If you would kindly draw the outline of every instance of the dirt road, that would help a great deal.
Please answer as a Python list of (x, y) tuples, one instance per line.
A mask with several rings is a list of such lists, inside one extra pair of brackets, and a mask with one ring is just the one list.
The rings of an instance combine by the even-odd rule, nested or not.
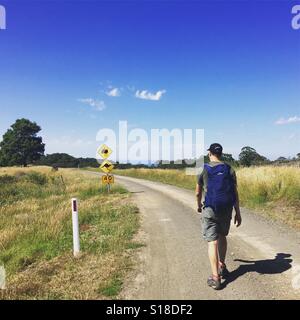
[(271, 222), (246, 210), (242, 210), (243, 224), (240, 228), (232, 226), (228, 241), (228, 249), (227, 264), (232, 275), (224, 282), (223, 289), (219, 291), (215, 291), (207, 286), (206, 281), (210, 271), (207, 255), (207, 245), (201, 236), (201, 223), (200, 218), (195, 209), (195, 197), (193, 192), (176, 187), (160, 183), (126, 177), (117, 176), (115, 181), (125, 186), (133, 194), (133, 198), (140, 209), (142, 217), (142, 225), (139, 237), (146, 245), (137, 256), (135, 270), (127, 280), (122, 297), (126, 299), (300, 299), (300, 233), (291, 230)]

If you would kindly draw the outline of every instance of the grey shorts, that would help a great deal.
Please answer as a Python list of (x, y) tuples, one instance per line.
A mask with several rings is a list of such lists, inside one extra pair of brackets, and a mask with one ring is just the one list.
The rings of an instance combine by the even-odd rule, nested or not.
[(222, 236), (227, 236), (229, 232), (232, 216), (232, 212), (233, 208), (228, 208), (215, 212), (211, 207), (205, 207), (201, 215), (202, 223), (202, 228), (203, 238), (207, 241), (214, 241), (218, 239), (219, 234), (224, 235)]

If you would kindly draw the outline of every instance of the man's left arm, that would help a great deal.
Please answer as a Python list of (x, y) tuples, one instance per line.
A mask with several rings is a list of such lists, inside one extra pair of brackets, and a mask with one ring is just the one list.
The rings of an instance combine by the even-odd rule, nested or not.
[(201, 186), (198, 182), (196, 185), (195, 195), (196, 194), (197, 203), (198, 207), (197, 211), (200, 213), (202, 212), (202, 184)]

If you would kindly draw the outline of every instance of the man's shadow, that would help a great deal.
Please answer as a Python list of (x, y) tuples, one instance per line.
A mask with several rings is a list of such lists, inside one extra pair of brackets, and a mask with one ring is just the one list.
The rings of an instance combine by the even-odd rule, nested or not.
[(235, 259), (234, 261), (238, 261), (247, 264), (241, 264), (238, 268), (233, 271), (229, 273), (222, 285), (223, 289), (230, 283), (234, 281), (238, 278), (249, 272), (256, 272), (260, 274), (277, 274), (282, 273), (286, 271), (291, 268), (292, 258), (290, 260), (291, 254), (281, 253), (277, 253), (274, 259), (256, 260), (252, 261), (239, 259)]

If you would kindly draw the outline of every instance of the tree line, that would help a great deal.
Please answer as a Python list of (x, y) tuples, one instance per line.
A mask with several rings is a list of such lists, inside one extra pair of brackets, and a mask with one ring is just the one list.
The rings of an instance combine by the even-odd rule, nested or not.
[(99, 165), (96, 159), (92, 158), (77, 158), (65, 153), (57, 153), (45, 155), (45, 145), (42, 141), (42, 137), (37, 135), (41, 131), (41, 127), (35, 123), (23, 118), (17, 120), (7, 131), (3, 136), (3, 139), (0, 143), (0, 166), (22, 166), (26, 167), (28, 165), (45, 165), (55, 167), (67, 168), (80, 167), (98, 167)]
[[(97, 167), (100, 165), (95, 158), (77, 158), (65, 153), (57, 153), (45, 155), (45, 145), (42, 140), (42, 137), (37, 135), (41, 130), (40, 126), (30, 120), (22, 118), (17, 120), (7, 131), (3, 136), (0, 146), (0, 166), (11, 166), (20, 165), (25, 167), (30, 164), (33, 165), (42, 165), (65, 168), (84, 167)], [(272, 164), (286, 164), (300, 161), (300, 151), (293, 159), (288, 159), (284, 157), (279, 157), (276, 161), (271, 161), (264, 156), (259, 154), (255, 149), (249, 146), (246, 146), (241, 149), (238, 160), (234, 159), (232, 154), (223, 153), (222, 160), (234, 166), (246, 166)], [(116, 167), (121, 169), (150, 167), (161, 168), (180, 169), (188, 167), (193, 167), (194, 165), (184, 161), (171, 161), (165, 164), (162, 160), (149, 165), (144, 164), (116, 163)], [(208, 156), (204, 156), (204, 162), (208, 162)]]

